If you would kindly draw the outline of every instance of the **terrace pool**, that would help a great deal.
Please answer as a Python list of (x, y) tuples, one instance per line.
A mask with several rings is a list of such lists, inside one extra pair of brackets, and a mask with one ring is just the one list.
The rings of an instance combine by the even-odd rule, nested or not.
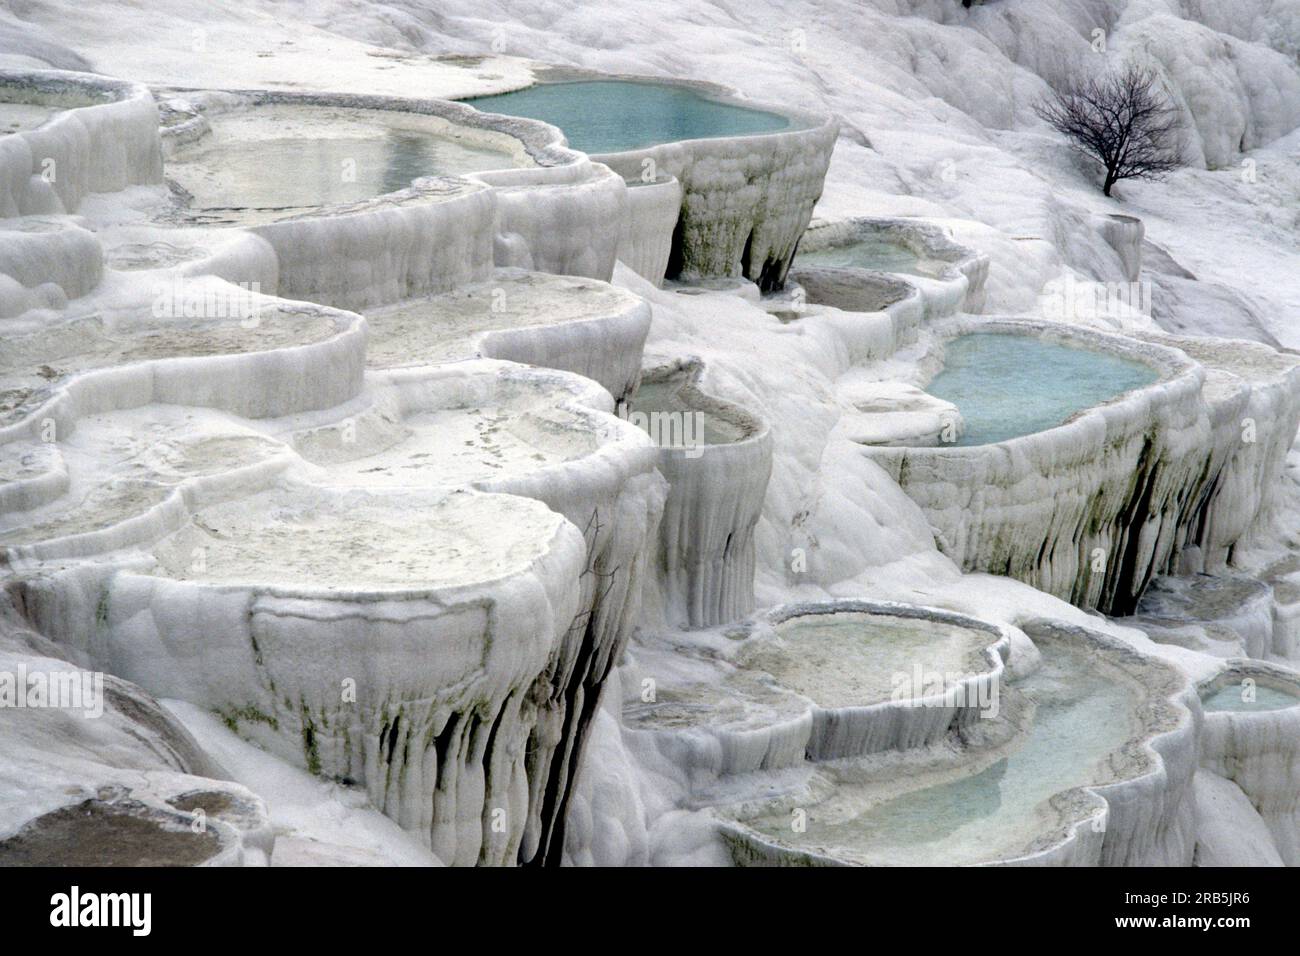
[(948, 677), (940, 682), (946, 691), (954, 678), (990, 669), (982, 651), (996, 639), (987, 632), (948, 622), (875, 613), (845, 611), (799, 615), (781, 622), (775, 629), (781, 643), (757, 645), (740, 656), (744, 666), (770, 672), (782, 686), (808, 697), (823, 707), (850, 707), (870, 705), (897, 698), (902, 678), (905, 700), (928, 693), (924, 681), (930, 677)]
[(41, 126), (55, 115), (62, 111), (60, 107), (34, 103), (33, 104), (8, 102), (0, 104), (0, 135), (4, 135), (36, 129)]
[(590, 154), (614, 153), (683, 140), (762, 134), (789, 129), (791, 120), (778, 114), (711, 99), (685, 86), (622, 80), (595, 80), (538, 84), (515, 92), (468, 99), (464, 102), (482, 111), (541, 120), (562, 129), (572, 148)]
[(685, 376), (679, 374), (648, 381), (643, 379), (634, 395), (620, 406), (619, 414), (650, 433), (662, 447), (678, 447), (732, 444), (749, 436), (744, 427), (709, 410), (700, 408), (681, 390), (690, 384)]
[(1300, 705), (1300, 698), (1291, 692), (1262, 685), (1255, 685), (1253, 701), (1247, 699), (1240, 684), (1232, 683), (1213, 691), (1202, 700), (1204, 710), (1208, 712), (1251, 712), (1279, 710)]
[(1057, 793), (1106, 780), (1106, 757), (1122, 748), (1137, 728), (1135, 690), (1097, 671), (1087, 650), (1052, 640), (1041, 644), (1042, 667), (1015, 686), (1035, 704), (1031, 728), (1015, 750), (973, 775), (897, 792), (909, 782), (840, 783), (824, 801), (807, 808), (806, 833), (793, 834), (788, 811), (749, 820), (747, 825), (780, 845), (824, 853), (848, 862), (870, 865), (957, 865), (987, 862), (1019, 856), (1037, 839), (1061, 825), (1051, 801)]
[(1036, 336), (1001, 333), (973, 333), (957, 337), (946, 344), (944, 369), (926, 386), (927, 393), (958, 406), (966, 427), (957, 445), (964, 446), (986, 445), (1041, 431), (1060, 425), (1075, 414), (1158, 380), (1158, 371), (1144, 363), (1089, 349), (1055, 343)]
[(903, 243), (880, 237), (869, 237), (841, 245), (835, 245), (809, 251), (799, 251), (796, 256), (796, 264), (801, 267), (811, 266), (829, 268), (857, 268), (875, 271), (930, 277), (942, 275), (949, 265), (946, 261), (922, 256)]
[(405, 189), (418, 177), (447, 176), (527, 165), (519, 143), (502, 134), (461, 127), (435, 116), (400, 111), (291, 104), (269, 104), (212, 116), (212, 134), (182, 147), (166, 165), (167, 175), (191, 195), (189, 218), (200, 222), (252, 225), (303, 214), (325, 206), (357, 202)]

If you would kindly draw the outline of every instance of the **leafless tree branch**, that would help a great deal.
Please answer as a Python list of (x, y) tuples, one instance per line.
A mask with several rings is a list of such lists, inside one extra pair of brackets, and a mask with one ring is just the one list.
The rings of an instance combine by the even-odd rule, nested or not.
[(1109, 197), (1116, 182), (1126, 179), (1157, 179), (1184, 164), (1178, 146), (1178, 121), (1176, 112), (1161, 91), (1156, 77), (1149, 69), (1131, 63), (1122, 71), (1078, 78), (1035, 107), (1036, 114), (1069, 139), (1073, 148), (1099, 163), (1105, 170), (1103, 192)]

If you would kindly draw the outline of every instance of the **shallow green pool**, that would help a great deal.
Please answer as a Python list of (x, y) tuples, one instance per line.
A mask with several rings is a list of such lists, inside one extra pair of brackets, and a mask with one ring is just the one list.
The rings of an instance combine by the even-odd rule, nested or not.
[(946, 262), (920, 256), (904, 244), (881, 237), (871, 237), (840, 245), (809, 251), (800, 250), (796, 256), (796, 265), (836, 268), (856, 268), (928, 277), (940, 276), (948, 266)]
[(562, 129), (572, 148), (591, 154), (619, 152), (663, 143), (693, 139), (760, 134), (788, 129), (791, 121), (779, 114), (712, 100), (688, 88), (666, 84), (618, 80), (599, 80), (541, 84), (506, 94), (468, 99), (463, 101), (482, 111), (541, 120)]

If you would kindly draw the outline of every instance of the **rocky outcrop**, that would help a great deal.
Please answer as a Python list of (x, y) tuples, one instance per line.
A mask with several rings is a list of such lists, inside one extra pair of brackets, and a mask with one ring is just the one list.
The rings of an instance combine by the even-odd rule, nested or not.
[(0, 866), (267, 865), (275, 839), (263, 801), (242, 787), (223, 779), (225, 772), (202, 753), (195, 741), (137, 686), (73, 662), (76, 654), (45, 639), (24, 625), (10, 594), (0, 591), (0, 670), (5, 687), (5, 703), (0, 709), (0, 732), (7, 743), (0, 764), (0, 784), (7, 796), (0, 814)]

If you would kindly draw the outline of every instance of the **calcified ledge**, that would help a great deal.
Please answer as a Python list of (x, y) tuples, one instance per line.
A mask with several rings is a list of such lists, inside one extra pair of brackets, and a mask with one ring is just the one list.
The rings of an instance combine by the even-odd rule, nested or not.
[(683, 188), (676, 178), (661, 174), (649, 182), (638, 179), (627, 182), (629, 209), (623, 232), (619, 240), (618, 259), (641, 276), (658, 286), (662, 286), (673, 252), (673, 240), (683, 201)]
[(641, 356), (651, 322), (650, 306), (638, 296), (597, 280), (499, 268), (485, 281), (460, 287), (442, 295), (417, 299), (370, 311), (366, 316), (370, 332), (367, 363), (373, 369), (434, 364), (478, 357), (490, 357), (581, 374), (603, 385), (618, 402), (634, 390), (641, 373)]
[[(1206, 380), (1202, 393), (1213, 435), (1212, 466), (1222, 460), (1181, 558), (1181, 571), (1220, 572), (1228, 566), (1239, 543), (1250, 543), (1255, 532), (1274, 517), (1274, 503), (1283, 467), (1300, 424), (1300, 356), (1251, 341), (1150, 334), (1139, 336), (1143, 341), (1178, 349), (1205, 368)], [(1274, 651), (1286, 657), (1290, 649), (1283, 642)]]
[[(1248, 379), (1224, 369), (1214, 371), (1214, 381), (1232, 386), (1206, 395), (1207, 369), (1161, 339), (1143, 341), (1046, 322), (952, 319), (936, 331), (944, 339), (971, 332), (1000, 332), (1037, 336), (1141, 361), (1159, 371), (1159, 381), (1080, 412), (1056, 428), (990, 445), (967, 447), (865, 447), (863, 452), (882, 465), (926, 512), (940, 547), (965, 569), (1010, 575), (1082, 607), (1120, 614), (1131, 613), (1151, 577), (1177, 568), (1180, 557), (1215, 533), (1214, 546), (1221, 561), (1235, 539), (1256, 520), (1258, 495), (1274, 480), (1281, 459), (1275, 448), (1286, 446), (1295, 432), (1297, 393), (1293, 374), (1269, 369)], [(1256, 388), (1261, 388), (1259, 401), (1286, 411), (1256, 422), (1255, 442), (1243, 446), (1240, 422), (1232, 425), (1236, 412), (1249, 406)], [(926, 366), (932, 373), (940, 365), (937, 355)]]
[[(1107, 866), (1190, 865), (1195, 847), (1196, 811), (1191, 783), (1197, 767), (1198, 722), (1196, 694), (1188, 680), (1171, 666), (1139, 653), (1123, 642), (1086, 629), (1042, 620), (1022, 625), (1030, 638), (1066, 641), (1092, 648), (1100, 665), (1138, 693), (1131, 710), (1139, 730), (1098, 769), (1104, 780), (1056, 793), (1049, 803), (1056, 819), (1020, 854), (981, 861), (978, 865), (1059, 866), (1100, 865)], [(824, 850), (790, 846), (776, 841), (723, 811), (715, 811), (719, 832), (734, 861), (740, 865), (777, 866), (839, 866), (855, 864)]]
[[(267, 865), (276, 838), (262, 800), (241, 786), (223, 779), (225, 771), (210, 760), (188, 733), (139, 687), (103, 674), (99, 692), (94, 691), (95, 676), (66, 651), (25, 627), (7, 591), (0, 589), (0, 666), (7, 674), (46, 675), (51, 682), (69, 680), (81, 685), (83, 713), (74, 708), (0, 708), (0, 734), (5, 741), (5, 760), (0, 776), (6, 799), (0, 811), (0, 866), (67, 865), (102, 866), (174, 865), (181, 862), (202, 866)], [(97, 713), (85, 688), (96, 694), (103, 711)]]
[(1283, 630), (1275, 621), (1274, 590), (1269, 584), (1250, 574), (1183, 575), (1154, 578), (1138, 605), (1133, 622), (1156, 641), (1185, 647), (1219, 658), (1243, 656), (1265, 660), (1275, 652), (1285, 657), (1286, 640), (1274, 634)]
[(74, 212), (88, 193), (118, 191), (133, 185), (161, 183), (163, 171), (157, 131), (158, 115), (151, 92), (144, 85), (84, 74), (61, 71), (0, 71), (0, 100), (66, 107), (35, 129), (19, 131), (0, 139), (0, 214), (5, 217)]
[(1203, 769), (1235, 783), (1247, 797), (1271, 833), (1278, 854), (1287, 866), (1300, 866), (1300, 673), (1287, 668), (1251, 660), (1227, 661), (1219, 673), (1199, 686), (1203, 698), (1219, 689), (1250, 680), (1258, 687), (1280, 690), (1298, 698), (1293, 706), (1273, 710), (1205, 711), (1201, 736), (1200, 762)]
[(1011, 636), (1006, 628), (942, 609), (915, 606), (898, 603), (840, 600), (836, 601), (783, 605), (768, 613), (765, 620), (772, 628), (794, 620), (848, 613), (856, 613), (941, 624), (984, 634), (985, 645), (979, 652), (983, 669), (968, 673), (937, 694), (916, 693), (903, 700), (892, 700), (837, 707), (818, 706), (813, 709), (812, 731), (806, 751), (808, 761), (831, 760), (867, 755), (887, 750), (903, 750), (931, 746), (951, 733), (967, 731), (981, 715), (982, 702), (996, 699), (996, 687), (1003, 678), (1005, 666), (1011, 655)]
[[(451, 863), (559, 863), (568, 799), (603, 683), (627, 640), (650, 565), (665, 486), (648, 437), (614, 416), (611, 394), (590, 379), (473, 356), (497, 351), (581, 369), (623, 392), (636, 381), (649, 310), (632, 295), (599, 284), (596, 306), (561, 329), (470, 330), (450, 363), (366, 372), (367, 321), (335, 307), (262, 295), (273, 291), (369, 305), (441, 291), (470, 273), (487, 280), (498, 265), (610, 273), (619, 241), (629, 239), (623, 178), (558, 146), (558, 164), (471, 179), (418, 180), (409, 190), (283, 222), (282, 247), (254, 230), (131, 226), (96, 235), (60, 223), (30, 220), (6, 261), (15, 285), (2, 290), (60, 307), (79, 294), (84, 300), (49, 324), (13, 325), (27, 336), (9, 358), (4, 432), (0, 435), (0, 560), (7, 590), (26, 622), (57, 639), (60, 652), (222, 714), (238, 730), (311, 771), (366, 788), (373, 803)], [(501, 422), (484, 420), (469, 454), (481, 468), (460, 480), (442, 459), (420, 479), (426, 451), (413, 446), (394, 489), (347, 472), (346, 462), (308, 462), (296, 449), (297, 436), (372, 416), (361, 458), (428, 441), (429, 419), (470, 417), (501, 412), (523, 439), (559, 442), (496, 474)], [(93, 301), (107, 258), (109, 268), (153, 270), (179, 298), (198, 293), (261, 308), (220, 320), (172, 318), (150, 301)], [(536, 411), (499, 409), (501, 395), (523, 387), (548, 392)], [(174, 136), (197, 135), (197, 116), (170, 112)], [(159, 153), (157, 114), (150, 100), (142, 138)], [(560, 133), (531, 123), (543, 147)], [(203, 529), (223, 525), (241, 529), (225, 540)], [(274, 560), (284, 539), (295, 540), (291, 559)], [(70, 260), (98, 245), (81, 273)], [(341, 690), (347, 677), (359, 688), (350, 705)], [(320, 656), (321, 641), (334, 642), (332, 663)]]
[(728, 87), (706, 82), (628, 74), (605, 74), (565, 67), (548, 67), (535, 71), (538, 81), (618, 80), (687, 88), (713, 100), (785, 116), (791, 120), (791, 128), (775, 132), (685, 140), (624, 151), (591, 155), (630, 181), (645, 176), (648, 162), (656, 176), (670, 176), (681, 183), (681, 214), (674, 231), (667, 278), (743, 276), (756, 282), (764, 292), (782, 288), (796, 247), (820, 195), (839, 127), (834, 118), (777, 104), (744, 98)]
[(101, 246), (95, 234), (63, 218), (33, 216), (4, 222), (0, 227), (0, 319), (12, 318), (32, 309), (64, 309), (69, 300), (85, 295), (98, 285), (103, 275), (104, 266)]
[[(843, 220), (814, 222), (799, 241), (799, 251), (809, 253), (846, 246), (862, 240), (880, 238), (897, 244), (939, 265), (934, 276), (920, 276), (852, 266), (826, 266), (811, 262), (800, 264), (797, 253), (790, 277), (807, 290), (809, 301), (851, 311), (898, 310), (910, 323), (938, 319), (964, 311), (978, 314), (983, 309), (990, 258), (955, 241), (945, 227), (919, 219), (860, 217)], [(899, 295), (902, 289), (914, 288), (921, 314), (903, 313), (903, 302), (912, 296)]]
[(259, 237), (238, 228), (189, 226), (175, 228), (141, 224), (130, 224), (102, 229), (94, 233), (104, 269), (119, 272), (166, 271), (169, 275), (188, 279), (214, 276), (268, 295), (276, 295), (278, 284), (278, 265), (273, 249)]
[[(941, 609), (896, 603), (845, 599), (834, 601), (782, 605), (727, 633), (726, 661), (733, 666), (721, 680), (665, 690), (662, 702), (642, 704), (633, 700), (625, 705), (626, 732), (659, 755), (689, 770), (695, 782), (724, 776), (801, 767), (810, 761), (827, 761), (930, 746), (971, 727), (985, 702), (998, 700), (996, 691), (1011, 653), (1011, 636), (1006, 628)], [(836, 614), (875, 616), (886, 633), (901, 620), (930, 623), (970, 632), (978, 646), (978, 662), (934, 694), (921, 687), (907, 698), (835, 703), (791, 689), (763, 668), (763, 660), (783, 646), (775, 631), (785, 622)], [(718, 695), (714, 702), (697, 699), (705, 687)], [(846, 627), (845, 642), (853, 638)], [(800, 650), (784, 648), (786, 655)]]
[(202, 136), (207, 124), (204, 114), (274, 105), (327, 106), (412, 113), (440, 118), (454, 125), (512, 138), (530, 165), (461, 175), (419, 177), (406, 189), (354, 203), (329, 206), (283, 220), (246, 227), (246, 232), (264, 239), (275, 252), (280, 294), (359, 311), (488, 279), (493, 267), (504, 266), (609, 280), (620, 248), (628, 250), (635, 268), (655, 265), (669, 213), (661, 209), (674, 201), (672, 190), (647, 193), (635, 202), (641, 217), (632, 219), (629, 191), (621, 176), (564, 145), (561, 131), (538, 121), (484, 113), (454, 101), (351, 94), (298, 93), (251, 90), (169, 90), (170, 123), (162, 132), (169, 149)]
[(827, 306), (853, 314), (883, 313), (889, 323), (889, 335), (880, 336), (865, 349), (855, 351), (855, 359), (861, 363), (887, 359), (900, 348), (915, 341), (927, 315), (927, 300), (920, 288), (900, 276), (855, 269), (838, 269), (826, 267), (797, 266), (789, 272), (787, 291), (796, 307), (791, 313), (793, 319), (802, 319), (812, 311), (808, 306)]
[[(582, 438), (578, 454), (497, 477), (383, 482), (376, 466), (323, 484), (319, 473), (275, 454), (253, 472), (214, 475), (205, 494), (182, 484), (162, 505), (90, 539), (96, 562), (44, 564), (28, 557), (10, 586), (30, 622), (102, 667), (151, 691), (209, 708), (273, 752), (320, 775), (365, 786), (373, 803), (450, 863), (557, 862), (568, 795), (601, 684), (623, 648), (640, 592), (663, 494), (649, 438), (613, 416), (609, 393), (580, 377), (482, 360), (379, 374), (359, 401), (375, 404), (378, 425), (435, 411), (491, 407), (498, 395), (531, 388), (555, 420), (534, 433), (545, 443)], [(355, 444), (341, 440), (342, 455), (313, 455), (325, 472), (391, 449), (392, 436), (374, 438), (359, 407), (333, 429), (356, 428)], [(320, 424), (306, 433), (313, 448), (331, 448)], [(292, 558), (273, 557), (269, 544), (289, 540)]]
[[(0, 423), (0, 452), (30, 454), (38, 464), (15, 473), (0, 489), (0, 513), (26, 510), (51, 501), (68, 488), (56, 442), (72, 435), (83, 417), (155, 403), (203, 406), (222, 409), (249, 418), (269, 418), (332, 406), (351, 398), (360, 389), (364, 367), (365, 324), (359, 316), (313, 305), (258, 297), (259, 306), (284, 329), (292, 320), (303, 327), (310, 319), (319, 326), (314, 335), (308, 332), (265, 339), (261, 325), (245, 325), (239, 317), (222, 320), (155, 319), (104, 326), (96, 317), (28, 330), (35, 349), (55, 332), (67, 330), (70, 342), (99, 347), (82, 355), (63, 353), (43, 364), (72, 365), (51, 381), (41, 382), (27, 367), (0, 368), (0, 386), (17, 398)], [(171, 335), (181, 336), (174, 349), (166, 341)], [(213, 288), (220, 291), (225, 283), (213, 279)], [(9, 333), (13, 344), (23, 337)]]
[[(688, 626), (703, 627), (738, 620), (753, 610), (755, 561), (754, 529), (760, 516), (772, 467), (773, 439), (767, 421), (735, 404), (712, 396), (698, 386), (705, 367), (699, 360), (687, 360), (643, 371), (641, 388), (661, 386), (671, 394), (672, 413), (713, 422), (730, 432), (729, 441), (710, 441), (707, 435), (688, 445), (673, 447), (660, 442), (657, 468), (670, 484), (659, 532), (659, 562), (665, 585), (665, 609), (670, 618)], [(640, 412), (635, 395), (628, 406)]]

